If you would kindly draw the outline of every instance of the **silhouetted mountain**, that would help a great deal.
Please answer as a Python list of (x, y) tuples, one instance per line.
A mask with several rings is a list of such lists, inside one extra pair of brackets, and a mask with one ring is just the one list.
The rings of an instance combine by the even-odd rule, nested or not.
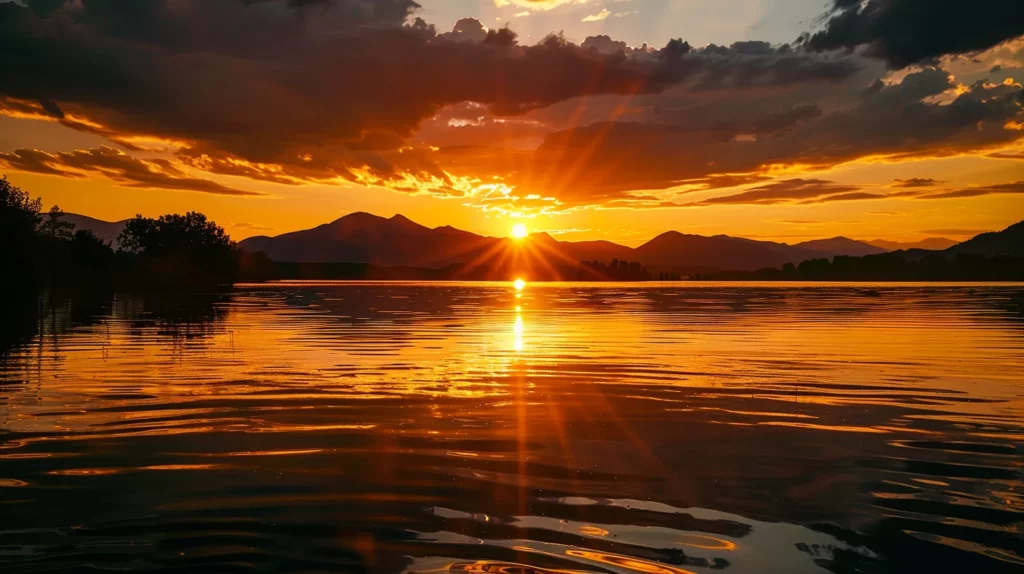
[(78, 214), (70, 213), (64, 213), (63, 220), (74, 224), (76, 230), (86, 230), (90, 231), (98, 237), (105, 243), (110, 243), (113, 247), (117, 248), (117, 238), (124, 229), (127, 222), (127, 220), (112, 222), (105, 221)]
[(867, 243), (840, 236), (832, 238), (808, 241), (796, 244), (792, 247), (809, 250), (817, 252), (822, 256), (833, 257), (838, 255), (859, 256), (879, 254), (890, 250)]
[(357, 212), (312, 229), (284, 234), (276, 237), (256, 236), (242, 241), (240, 245), (245, 250), (266, 252), (274, 261), (306, 263), (331, 263), (340, 262), (395, 266), (443, 267), (453, 264), (470, 262), (503, 240), (481, 236), (447, 226), (431, 229), (413, 222), (401, 215), (385, 218), (366, 213)]
[(622, 260), (627, 260), (635, 256), (633, 248), (607, 241), (599, 240), (597, 241), (567, 242), (561, 243), (566, 253), (572, 258), (581, 261), (598, 261), (609, 262), (615, 259)]
[(784, 244), (719, 235), (711, 237), (685, 234), (674, 231), (669, 231), (658, 236), (636, 249), (633, 257), (645, 265), (657, 268), (670, 268), (688, 272), (698, 272), (718, 270), (751, 270), (782, 265), (786, 263), (797, 263), (803, 260), (822, 256), (821, 253)]
[(664, 233), (635, 249), (606, 241), (561, 242), (544, 233), (534, 234), (522, 242), (504, 238), (487, 237), (447, 226), (430, 229), (399, 215), (387, 218), (364, 213), (354, 213), (312, 229), (284, 234), (276, 237), (257, 236), (241, 241), (241, 247), (249, 251), (264, 251), (274, 261), (303, 264), (347, 263), (391, 267), (411, 267), (437, 269), (451, 267), (456, 278), (507, 278), (512, 274), (523, 273), (535, 279), (576, 277), (580, 261), (610, 263), (614, 260), (635, 261), (648, 268), (654, 276), (664, 272), (688, 274), (722, 271), (748, 271), (823, 258), (872, 255), (886, 252), (884, 248), (842, 237), (807, 242), (795, 245), (718, 235), (710, 237), (684, 234), (674, 231)]
[(954, 246), (944, 251), (943, 254), (956, 256), (961, 254), (974, 255), (980, 255), (988, 257), (1024, 257), (1024, 220), (1001, 231), (981, 234), (969, 240)]
[(867, 241), (866, 243), (870, 244), (888, 251), (895, 251), (915, 249), (930, 250), (945, 250), (959, 243), (953, 239), (941, 238), (930, 238), (915, 242), (901, 242), (882, 240)]

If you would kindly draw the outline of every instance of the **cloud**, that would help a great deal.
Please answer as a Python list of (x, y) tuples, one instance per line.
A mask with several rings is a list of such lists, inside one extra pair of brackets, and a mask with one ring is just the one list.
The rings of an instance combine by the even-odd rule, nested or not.
[(277, 228), (254, 223), (242, 222), (234, 223), (229, 226), (233, 228), (250, 231), (273, 231)]
[(189, 176), (165, 159), (140, 160), (108, 146), (95, 149), (52, 154), (37, 150), (20, 149), (10, 153), (0, 153), (0, 165), (14, 170), (73, 178), (82, 178), (92, 174), (102, 175), (126, 187), (191, 191), (221, 195), (244, 196), (256, 196), (264, 194), (228, 187), (213, 181)]
[(749, 204), (768, 205), (783, 203), (787, 203), (860, 190), (858, 186), (844, 185), (824, 180), (795, 178), (776, 182), (757, 187), (737, 194), (712, 198), (697, 202), (693, 205)]
[(1024, 34), (1024, 3), (1004, 0), (833, 0), (824, 29), (808, 37), (807, 44), (814, 50), (852, 49), (864, 46), (867, 54), (886, 60), (891, 67), (899, 68), (947, 55), (967, 54), (981, 51)]
[(499, 8), (510, 6), (516, 6), (536, 11), (548, 11), (563, 5), (576, 4), (584, 4), (589, 0), (494, 0), (495, 6)]
[(1024, 150), (1020, 151), (1005, 152), (995, 152), (987, 155), (988, 157), (997, 159), (1018, 160), (1024, 160)]
[[(282, 185), (355, 183), (448, 197), (488, 210), (556, 212), (594, 206), (662, 207), (688, 193), (766, 183), (780, 172), (830, 167), (868, 157), (885, 161), (1004, 150), (1024, 134), (1007, 128), (1024, 122), (1020, 84), (978, 82), (962, 87), (946, 70), (928, 66), (876, 82), (886, 65), (854, 53), (816, 51), (755, 41), (695, 48), (678, 38), (662, 48), (633, 48), (608, 36), (589, 36), (579, 47), (558, 34), (524, 46), (510, 29), (489, 29), (468, 17), (443, 34), (418, 17), (413, 0), (224, 0), (135, 0), (132, 10), (116, 10), (100, 0), (28, 0), (28, 7), (0, 2), (0, 54), (18, 54), (18, 58), (0, 58), (0, 114), (53, 122), (105, 137), (142, 158), (161, 153), (167, 167), (145, 158), (138, 180), (154, 170), (180, 182), (186, 171), (248, 178)], [(776, 200), (783, 202), (835, 201), (899, 196), (814, 180)], [(29, 169), (73, 178), (87, 172), (69, 168), (59, 154), (10, 158)], [(545, 10), (583, 2), (499, 0), (518, 11)], [(919, 185), (895, 183), (892, 187), (918, 192)], [(1000, 62), (1014, 59), (1002, 44)]]
[[(750, 50), (743, 46), (697, 50), (675, 41), (661, 50), (630, 50), (628, 55), (584, 49), (554, 35), (533, 46), (521, 46), (510, 29), (487, 30), (476, 20), (464, 19), (444, 35), (413, 15), (417, 5), (410, 0), (355, 0), (226, 2), (136, 0), (131, 11), (115, 10), (106, 2), (32, 0), (27, 7), (0, 2), (0, 53), (20, 55), (0, 60), (0, 113), (63, 123), (74, 129), (102, 135), (131, 149), (132, 141), (155, 140), (173, 143), (176, 163), (196, 169), (284, 184), (348, 181), (460, 197), (494, 180), (493, 165), (467, 171), (431, 141), (412, 141), (428, 120), (450, 107), (471, 102), (483, 106), (495, 132), (514, 126), (537, 143), (549, 131), (519, 117), (579, 98), (641, 97), (676, 88), (695, 93), (739, 88), (772, 89), (842, 82), (861, 69), (855, 58), (799, 53), (787, 48)], [(634, 188), (637, 183), (625, 173), (617, 187)], [(489, 154), (477, 150), (469, 152), (478, 159)], [(529, 2), (533, 8), (554, 4)]]
[(965, 237), (971, 237), (991, 231), (990, 229), (975, 229), (953, 228), (948, 228), (944, 229), (929, 229), (920, 231), (920, 233), (938, 235), (947, 235)]
[[(503, 180), (521, 189), (544, 189), (567, 204), (591, 204), (633, 197), (635, 190), (662, 190), (715, 175), (735, 173), (769, 175), (779, 167), (793, 166), (802, 170), (822, 170), (871, 156), (874, 161), (898, 161), (930, 157), (941, 157), (1000, 148), (1020, 137), (1019, 132), (1005, 128), (1008, 122), (1024, 118), (1024, 101), (1020, 85), (978, 83), (964, 88), (950, 101), (936, 102), (934, 97), (956, 88), (946, 71), (926, 69), (909, 74), (897, 83), (878, 83), (854, 96), (848, 104), (827, 111), (812, 104), (778, 109), (799, 92), (774, 89), (780, 98), (758, 97), (759, 91), (751, 88), (743, 92), (722, 88), (708, 98), (676, 90), (647, 102), (623, 101), (621, 109), (649, 109), (636, 118), (597, 122), (548, 133), (536, 151), (501, 158)], [(497, 164), (481, 160), (497, 155), (476, 150), (441, 151), (441, 164), (446, 158), (473, 173)]]
[(606, 9), (602, 9), (602, 10), (595, 14), (589, 15), (585, 17), (580, 21), (584, 22), (595, 22), (604, 20), (610, 16), (610, 11)]
[(939, 199), (966, 198), (997, 194), (1024, 194), (1024, 181), (986, 186), (970, 187), (954, 190), (917, 196), (920, 199)]
[(933, 187), (941, 184), (944, 182), (930, 178), (910, 178), (908, 179), (895, 179), (889, 187), (900, 188), (910, 188)]

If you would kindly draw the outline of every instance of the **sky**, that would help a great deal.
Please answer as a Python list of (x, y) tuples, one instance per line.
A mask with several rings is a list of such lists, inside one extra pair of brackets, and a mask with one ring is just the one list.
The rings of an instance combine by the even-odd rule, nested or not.
[(1024, 220), (1024, 3), (1005, 0), (149, 0), (0, 0), (0, 173), (52, 206), (106, 220), (200, 210), (225, 227), (234, 239), (306, 229), (359, 210), (387, 216), (399, 213), (427, 226), (450, 225), (486, 235), (506, 236), (517, 222), (564, 240), (606, 239), (634, 246), (666, 230), (793, 242), (837, 236), (908, 241), (940, 236), (960, 240)]

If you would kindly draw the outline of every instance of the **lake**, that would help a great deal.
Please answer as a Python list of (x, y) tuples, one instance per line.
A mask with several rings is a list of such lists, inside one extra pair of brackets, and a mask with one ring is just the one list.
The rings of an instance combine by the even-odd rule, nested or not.
[(191, 572), (612, 572), (616, 573), (1021, 572), (1024, 554), (1024, 285), (661, 284), (553, 284), (349, 283), (243, 285), (221, 295), (56, 297), (12, 308), (4, 322), (6, 352), (0, 360), (0, 568), (4, 573), (123, 570)]

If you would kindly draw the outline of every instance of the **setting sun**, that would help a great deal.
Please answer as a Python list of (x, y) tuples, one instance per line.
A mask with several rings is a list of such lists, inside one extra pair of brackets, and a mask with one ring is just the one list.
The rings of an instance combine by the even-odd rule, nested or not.
[(514, 288), (518, 291), (522, 291), (525, 288), (526, 284), (525, 280), (521, 278), (517, 278), (513, 283)]
[(515, 224), (512, 228), (511, 234), (513, 238), (517, 239), (521, 239), (526, 238), (529, 234), (527, 227), (523, 224)]

